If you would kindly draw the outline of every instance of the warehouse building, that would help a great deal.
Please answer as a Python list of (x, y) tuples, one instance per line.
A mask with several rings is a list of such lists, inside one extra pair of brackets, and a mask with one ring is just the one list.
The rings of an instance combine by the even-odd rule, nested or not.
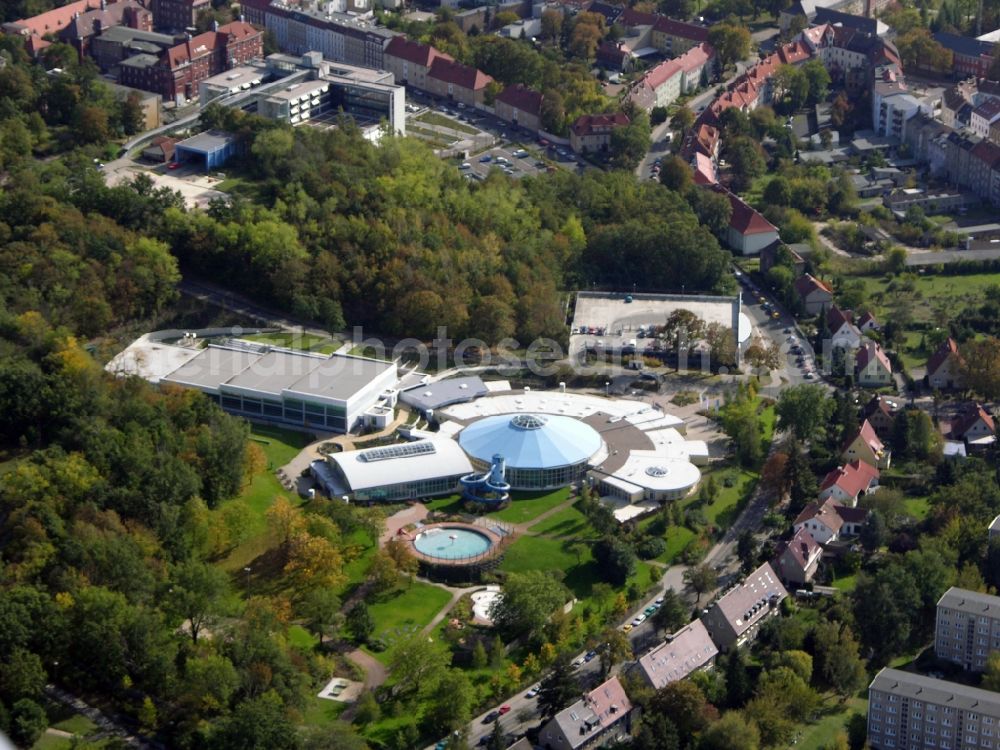
[(162, 378), (159, 382), (200, 389), (230, 413), (250, 418), (333, 432), (345, 432), (364, 425), (382, 428), (392, 420), (398, 369), (394, 362), (337, 354), (328, 356), (252, 344), (248, 342), (232, 341), (225, 344), (211, 344), (189, 360)]

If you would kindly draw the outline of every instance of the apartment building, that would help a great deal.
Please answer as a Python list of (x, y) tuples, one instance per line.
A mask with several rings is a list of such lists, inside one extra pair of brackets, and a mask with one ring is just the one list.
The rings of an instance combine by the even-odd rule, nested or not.
[(952, 587), (938, 600), (935, 630), (935, 653), (937, 657), (955, 663), (970, 671), (984, 671), (989, 654), (993, 651), (1000, 651), (1000, 597)]
[(876, 675), (869, 688), (868, 742), (873, 750), (924, 750), (931, 747), (940, 750), (997, 750), (1000, 746), (1000, 693), (949, 682), (895, 669), (885, 668)]
[(713, 640), (722, 652), (742, 646), (755, 638), (762, 622), (771, 617), (780, 614), (780, 602), (788, 596), (771, 564), (765, 563), (747, 576), (745, 580), (725, 593), (704, 612), (701, 618)]

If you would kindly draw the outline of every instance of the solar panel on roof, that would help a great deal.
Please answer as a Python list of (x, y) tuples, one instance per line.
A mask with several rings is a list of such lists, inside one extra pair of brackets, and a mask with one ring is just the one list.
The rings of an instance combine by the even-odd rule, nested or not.
[(434, 444), (428, 440), (419, 442), (400, 444), (374, 448), (363, 452), (360, 457), (363, 461), (370, 462), (422, 455), (428, 455), (436, 452)]

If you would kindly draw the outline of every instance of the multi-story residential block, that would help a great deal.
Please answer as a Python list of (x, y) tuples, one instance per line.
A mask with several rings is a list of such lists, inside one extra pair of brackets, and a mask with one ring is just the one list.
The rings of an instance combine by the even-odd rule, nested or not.
[(719, 651), (701, 620), (695, 620), (674, 634), (665, 642), (654, 648), (638, 659), (637, 666), (641, 674), (652, 688), (659, 689), (670, 683), (683, 679), (700, 670), (711, 668)]
[(434, 61), (427, 76), (428, 90), (436, 96), (472, 107), (483, 105), (485, 101), (486, 88), (494, 79), (476, 68), (439, 56)]
[(90, 55), (103, 72), (111, 71), (123, 61), (135, 55), (146, 54), (157, 56), (163, 51), (184, 42), (184, 35), (173, 35), (144, 31), (121, 26), (109, 29), (98, 36), (91, 39), (89, 49)]
[(165, 99), (181, 102), (197, 96), (199, 82), (223, 71), (261, 57), (263, 53), (263, 33), (245, 22), (237, 21), (191, 38), (162, 52), (159, 56), (140, 54), (126, 60), (121, 64), (120, 82), (124, 85), (158, 93)]
[(987, 78), (989, 70), (993, 62), (993, 54), (994, 44), (967, 37), (945, 32), (933, 33), (934, 40), (952, 52), (953, 56), (952, 72), (961, 78), (972, 76), (978, 78)]
[(507, 87), (496, 96), (494, 103), (496, 115), (507, 122), (523, 127), (533, 132), (537, 132), (541, 127), (540, 117), (543, 98), (541, 93), (528, 88), (521, 84), (514, 84)]
[(878, 673), (869, 686), (868, 743), (875, 750), (924, 750), (929, 747), (944, 750), (997, 750), (1000, 746), (1000, 693), (928, 677), (910, 672), (887, 668)]
[(152, 30), (153, 17), (149, 10), (135, 0), (122, 0), (118, 2), (107, 2), (103, 0), (79, 0), (35, 16), (5, 23), (2, 28), (4, 33), (24, 37), (30, 54), (37, 54), (51, 43), (52, 38), (73, 45), (81, 56), (88, 53), (91, 40), (106, 30), (120, 26), (146, 31)]
[(395, 36), (389, 42), (384, 51), (384, 68), (393, 73), (396, 81), (402, 84), (425, 91), (430, 89), (428, 77), (431, 67), (436, 59), (441, 58), (451, 61), (453, 58), (431, 46), (411, 41), (403, 36)]
[(721, 651), (738, 648), (755, 638), (763, 621), (780, 613), (780, 604), (788, 595), (777, 574), (768, 562), (746, 576), (745, 580), (725, 593), (706, 610), (701, 618), (713, 640)]
[(970, 121), (970, 127), (973, 132), (981, 138), (988, 139), (991, 127), (1000, 120), (1000, 100), (992, 98), (988, 98), (972, 110)]
[(990, 652), (1000, 651), (1000, 597), (984, 594), (955, 587), (951, 587), (942, 595), (937, 604), (935, 631), (935, 654), (938, 658), (955, 663), (969, 671), (984, 671)]
[(627, 738), (631, 730), (632, 704), (617, 677), (612, 677), (571, 705), (558, 713), (541, 728), (538, 739), (539, 744), (552, 750), (588, 750)]
[(178, 31), (182, 31), (196, 25), (198, 14), (204, 10), (208, 10), (212, 8), (211, 0), (152, 0), (152, 8), (157, 28)]

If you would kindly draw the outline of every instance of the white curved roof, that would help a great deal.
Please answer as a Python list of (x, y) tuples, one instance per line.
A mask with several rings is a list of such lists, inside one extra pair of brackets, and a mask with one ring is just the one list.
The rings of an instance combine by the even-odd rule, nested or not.
[(633, 451), (622, 467), (612, 473), (612, 478), (652, 491), (668, 491), (672, 492), (689, 489), (700, 480), (700, 470), (685, 458), (672, 458), (653, 451)]
[(553, 468), (586, 462), (602, 449), (603, 442), (596, 430), (579, 420), (564, 416), (521, 413), (498, 415), (482, 419), (465, 428), (459, 435), (459, 444), (471, 456), (488, 463), (496, 453), (502, 455), (510, 468)]
[(352, 492), (417, 481), (464, 475), (472, 472), (471, 462), (456, 442), (449, 439), (435, 439), (331, 454), (327, 460), (339, 467)]

